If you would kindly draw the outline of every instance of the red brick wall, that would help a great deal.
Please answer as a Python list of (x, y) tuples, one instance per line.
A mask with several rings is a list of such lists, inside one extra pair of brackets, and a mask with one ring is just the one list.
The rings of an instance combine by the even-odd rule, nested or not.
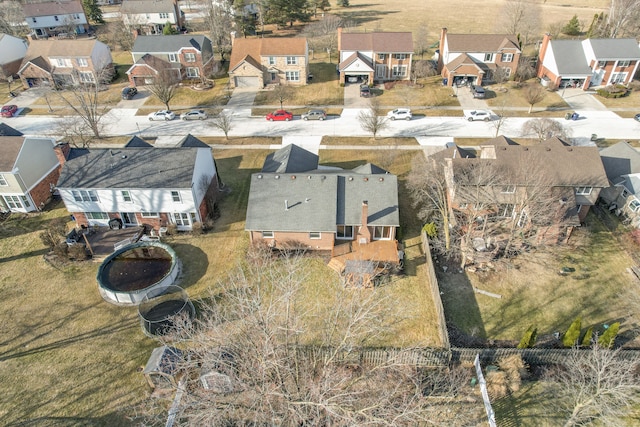
[[(140, 65), (135, 67), (128, 76), (130, 86), (136, 87), (136, 83), (143, 84), (145, 77), (154, 76), (155, 74), (152, 69), (147, 66)], [(138, 77), (138, 81), (136, 82), (136, 77)]]
[(274, 238), (263, 238), (261, 232), (257, 231), (251, 231), (251, 240), (254, 244), (258, 244), (265, 242), (268, 244), (274, 240), (277, 248), (288, 248), (292, 247), (299, 248), (303, 248), (311, 250), (331, 250), (334, 245), (335, 234), (327, 232), (325, 233), (321, 233), (321, 239), (309, 239), (309, 232), (274, 232)]
[[(183, 49), (179, 56), (179, 61), (183, 67), (185, 67), (183, 78), (189, 78), (186, 74), (186, 67), (196, 67), (199, 69), (200, 77), (206, 77), (206, 69), (205, 71), (201, 53), (194, 49)], [(193, 53), (195, 56), (195, 62), (187, 62), (185, 55), (187, 53)]]
[(218, 175), (214, 176), (200, 205), (199, 210), (200, 216), (204, 221), (211, 212), (209, 212), (209, 206), (207, 202), (208, 198), (214, 205), (217, 200), (219, 194), (218, 189), (219, 185), (218, 184), (217, 176)]
[(57, 167), (39, 182), (29, 193), (35, 205), (36, 209), (41, 210), (51, 197), (51, 184), (55, 185), (57, 183), (60, 173), (61, 167)]

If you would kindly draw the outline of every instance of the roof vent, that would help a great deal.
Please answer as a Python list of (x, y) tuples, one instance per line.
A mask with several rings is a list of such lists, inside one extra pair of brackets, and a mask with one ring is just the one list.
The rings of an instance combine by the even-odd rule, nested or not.
[(295, 174), (294, 176), (293, 174), (291, 177), (292, 180), (295, 180), (296, 178)]
[(568, 150), (567, 151), (571, 152), (572, 151), (574, 150), (570, 147), (566, 149)]
[(274, 178), (274, 179), (278, 179), (281, 177), (279, 175), (275, 175)]
[(353, 177), (351, 176), (349, 176), (348, 179), (349, 181), (353, 181)]
[(309, 175), (306, 177), (310, 180), (312, 177), (313, 176)]
[(501, 147), (501, 150), (505, 151), (508, 149), (505, 147)]
[(383, 176), (382, 178), (381, 176), (379, 179), (380, 182), (383, 182), (384, 180)]
[(528, 151), (528, 147), (523, 147), (523, 151)]
[(122, 155), (121, 157), (122, 159), (126, 159), (127, 157), (127, 155)]
[(369, 179), (368, 177), (364, 177), (363, 179), (366, 183)]
[(258, 174), (257, 177), (257, 179), (262, 179), (263, 177), (263, 175), (262, 174)]

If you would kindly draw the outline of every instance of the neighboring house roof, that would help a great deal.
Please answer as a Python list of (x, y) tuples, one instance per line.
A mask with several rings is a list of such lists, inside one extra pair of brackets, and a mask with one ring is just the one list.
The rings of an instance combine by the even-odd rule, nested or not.
[(608, 178), (612, 183), (618, 183), (623, 175), (640, 173), (640, 153), (626, 142), (623, 141), (603, 149), (600, 152), (601, 159)]
[(134, 136), (125, 144), (124, 148), (149, 148), (153, 147), (153, 146), (142, 139), (136, 136)]
[(85, 14), (81, 2), (78, 0), (73, 0), (71, 1), (55, 1), (39, 3), (29, 3), (23, 4), (23, 10), (25, 17), (51, 16), (58, 15), (63, 15), (77, 13)]
[(259, 38), (255, 39), (241, 38), (235, 38), (233, 42), (232, 51), (230, 59), (229, 70), (233, 70), (243, 61), (248, 61), (257, 68), (261, 70), (261, 56), (306, 56), (307, 52), (307, 42), (306, 38)]
[(179, 35), (145, 36), (141, 35), (136, 37), (131, 53), (170, 53), (177, 52), (185, 48), (193, 48), (199, 51), (203, 51), (203, 46), (209, 45), (209, 50), (211, 45), (210, 39), (203, 35)]
[(26, 40), (2, 33), (0, 33), (0, 64), (6, 64), (24, 58), (28, 45)]
[(4, 136), (0, 138), (0, 172), (12, 172), (24, 141), (24, 137), (12, 136)]
[(0, 123), (0, 136), (21, 136), (24, 134), (23, 133), (15, 129), (4, 123)]
[(51, 70), (49, 63), (47, 58), (56, 57), (64, 58), (75, 57), (90, 57), (97, 43), (102, 43), (94, 39), (70, 40), (59, 40), (32, 40), (21, 65), (20, 71), (30, 62), (39, 67), (47, 71)]
[(211, 147), (199, 139), (195, 137), (190, 134), (189, 134), (183, 138), (178, 144), (179, 147), (183, 147), (204, 148), (209, 148)]
[(384, 53), (390, 52), (413, 53), (414, 49), (412, 36), (412, 32), (382, 32), (360, 33), (347, 33), (343, 32), (341, 35), (340, 49), (343, 51), (370, 51)]
[(578, 40), (551, 40), (549, 48), (552, 52), (558, 70), (558, 74), (562, 76), (581, 75), (590, 76), (592, 72), (588, 65), (581, 42)]
[(520, 51), (518, 40), (516, 35), (493, 34), (452, 34), (446, 34), (448, 52), (468, 52), (472, 53), (479, 52), (499, 52), (505, 49), (516, 49)]
[(622, 176), (623, 180), (622, 183), (626, 189), (636, 196), (640, 194), (640, 174), (630, 174)]
[(627, 60), (640, 59), (640, 48), (637, 41), (634, 39), (587, 39), (582, 42), (583, 43), (591, 46), (595, 56), (598, 60)]
[(167, 13), (175, 13), (175, 7), (172, 0), (123, 0), (120, 10), (122, 14), (131, 14), (154, 13), (162, 12)]
[(71, 153), (63, 167), (58, 184), (59, 188), (92, 188), (96, 189), (129, 187), (134, 188), (191, 188), (195, 163), (198, 148), (119, 148), (117, 149), (71, 149)]
[(310, 171), (317, 169), (319, 160), (318, 156), (294, 144), (291, 144), (268, 155), (266, 158), (262, 168), (262, 172), (287, 173), (296, 173)]
[(354, 172), (364, 174), (388, 174), (389, 172), (371, 163), (367, 163), (365, 164), (357, 167), (353, 169)]

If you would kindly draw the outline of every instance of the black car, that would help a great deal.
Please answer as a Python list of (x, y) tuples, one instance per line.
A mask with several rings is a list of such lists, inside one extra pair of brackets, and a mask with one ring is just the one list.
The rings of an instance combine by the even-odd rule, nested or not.
[(480, 86), (476, 85), (472, 85), (471, 87), (471, 91), (473, 95), (474, 98), (485, 98), (485, 89)]
[(371, 91), (369, 86), (365, 84), (364, 84), (360, 86), (360, 96), (363, 97), (370, 97), (371, 95)]
[(122, 92), (122, 99), (126, 100), (130, 100), (138, 93), (137, 88), (133, 87), (125, 87)]

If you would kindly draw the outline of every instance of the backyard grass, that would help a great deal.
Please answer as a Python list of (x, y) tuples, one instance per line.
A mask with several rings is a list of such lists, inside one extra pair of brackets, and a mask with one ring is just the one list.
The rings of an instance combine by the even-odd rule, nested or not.
[(394, 147), (408, 145), (419, 145), (417, 141), (414, 137), (395, 137), (374, 139), (370, 137), (351, 137), (329, 136), (324, 136), (323, 135), (321, 145), (337, 146), (370, 146), (374, 145), (379, 146)]
[[(621, 333), (627, 332), (635, 326), (628, 314), (638, 310), (627, 305), (626, 292), (639, 292), (638, 284), (627, 271), (633, 262), (611, 233), (605, 229), (598, 217), (590, 213), (583, 228), (576, 229), (567, 247), (549, 248), (545, 251), (524, 254), (509, 262), (504, 263), (502, 270), (494, 273), (457, 273), (457, 269), (444, 273), (440, 270), (440, 287), (447, 320), (467, 334), (484, 339), (519, 340), (531, 324), (538, 328), (538, 336), (550, 334), (556, 331), (564, 332), (576, 317), (581, 316), (583, 328), (594, 325), (595, 331), (602, 332), (602, 324), (621, 321)], [(501, 295), (502, 300), (472, 292), (474, 287)], [(563, 276), (558, 273), (564, 267), (574, 268), (575, 272)]]

